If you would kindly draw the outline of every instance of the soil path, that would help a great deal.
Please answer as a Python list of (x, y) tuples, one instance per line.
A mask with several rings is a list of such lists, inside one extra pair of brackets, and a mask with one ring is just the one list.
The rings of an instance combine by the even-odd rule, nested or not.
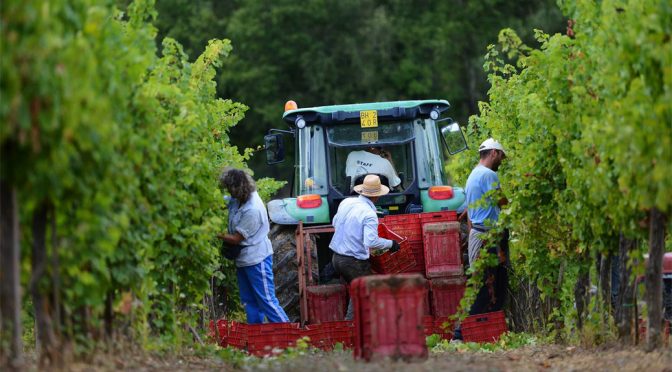
[(216, 370), (220, 371), (247, 370), (326, 372), (331, 371), (361, 371), (402, 372), (425, 371), (439, 372), (444, 371), (602, 371), (617, 372), (635, 371), (639, 372), (650, 371), (672, 372), (672, 347), (649, 354), (637, 348), (598, 348), (586, 349), (553, 345), (530, 346), (515, 350), (489, 353), (483, 352), (454, 352), (432, 353), (427, 360), (419, 362), (395, 362), (387, 360), (369, 363), (354, 360), (350, 352), (319, 353), (280, 359), (253, 359), (242, 361), (236, 365), (214, 357), (203, 358), (191, 355), (171, 356), (113, 355), (97, 358), (90, 363), (70, 365), (68, 369), (76, 371), (105, 370), (162, 371), (187, 371)]

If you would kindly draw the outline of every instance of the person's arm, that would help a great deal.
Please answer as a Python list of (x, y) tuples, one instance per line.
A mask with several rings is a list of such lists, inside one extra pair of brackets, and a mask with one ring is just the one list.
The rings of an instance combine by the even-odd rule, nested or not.
[(217, 237), (222, 240), (226, 243), (230, 245), (238, 245), (245, 239), (244, 236), (237, 232), (233, 233), (235, 234), (230, 234), (222, 233), (218, 234)]
[(244, 240), (252, 236), (261, 228), (262, 224), (260, 213), (258, 210), (245, 210), (243, 213), (237, 226), (234, 226), (234, 234), (219, 234), (218, 237), (228, 244), (234, 245), (238, 245)]
[(380, 238), (378, 235), (378, 221), (376, 217), (366, 217), (364, 221), (363, 232), (363, 237), (364, 247), (370, 250), (373, 249), (388, 249), (392, 247), (393, 241), (388, 239)]

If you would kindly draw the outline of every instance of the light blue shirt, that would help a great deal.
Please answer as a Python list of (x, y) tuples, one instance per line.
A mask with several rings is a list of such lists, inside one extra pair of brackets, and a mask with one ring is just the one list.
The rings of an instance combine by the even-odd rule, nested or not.
[(468, 216), (473, 225), (478, 225), (491, 227), (497, 222), (500, 211), (499, 207), (491, 197), (482, 198), (490, 190), (500, 189), (500, 182), (496, 173), (492, 170), (480, 164), (472, 170), (466, 184), (466, 200), (468, 207)]
[(266, 209), (264, 204), (256, 191), (250, 195), (249, 200), (241, 206), (238, 200), (232, 198), (229, 204), (229, 216), (228, 231), (231, 235), (236, 232), (240, 233), (245, 239), (239, 244), (244, 247), (240, 254), (235, 261), (236, 267), (243, 267), (255, 265), (261, 262), (267, 257), (273, 253), (272, 246), (268, 234), (270, 230), (270, 226)]
[(329, 246), (331, 250), (341, 255), (353, 257), (360, 260), (368, 260), (370, 253), (369, 249), (384, 249), (392, 247), (392, 240), (385, 239), (378, 236), (378, 219), (375, 206), (368, 197), (361, 196), (348, 198), (341, 202), (332, 223), (335, 229), (335, 231)]

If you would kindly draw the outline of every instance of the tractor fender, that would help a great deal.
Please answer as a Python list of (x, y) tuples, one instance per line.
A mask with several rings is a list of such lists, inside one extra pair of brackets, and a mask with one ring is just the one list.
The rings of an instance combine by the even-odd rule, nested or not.
[(287, 212), (285, 199), (279, 199), (268, 202), (267, 207), (270, 219), (273, 223), (281, 225), (298, 225), (299, 220), (292, 216)]

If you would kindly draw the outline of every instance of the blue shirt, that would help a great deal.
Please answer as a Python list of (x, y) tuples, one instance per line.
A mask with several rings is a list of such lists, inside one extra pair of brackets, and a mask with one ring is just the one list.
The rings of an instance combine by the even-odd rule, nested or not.
[(375, 206), (368, 197), (361, 196), (348, 198), (342, 201), (333, 220), (333, 224), (335, 231), (329, 246), (331, 250), (341, 255), (353, 257), (360, 260), (367, 260), (369, 257), (369, 249), (384, 249), (392, 247), (392, 241), (378, 237), (378, 219)]
[(480, 164), (472, 170), (466, 184), (466, 200), (468, 207), (468, 216), (473, 225), (489, 226), (493, 226), (498, 220), (500, 209), (496, 201), (489, 197), (482, 198), (490, 190), (500, 189), (500, 183), (496, 172)]
[(270, 230), (270, 226), (266, 209), (264, 204), (256, 191), (250, 195), (249, 200), (242, 205), (234, 197), (229, 204), (229, 216), (228, 231), (231, 235), (236, 232), (240, 233), (245, 239), (239, 244), (244, 247), (240, 254), (235, 261), (236, 267), (245, 267), (255, 265), (261, 262), (267, 257), (273, 253), (272, 246), (268, 234)]

